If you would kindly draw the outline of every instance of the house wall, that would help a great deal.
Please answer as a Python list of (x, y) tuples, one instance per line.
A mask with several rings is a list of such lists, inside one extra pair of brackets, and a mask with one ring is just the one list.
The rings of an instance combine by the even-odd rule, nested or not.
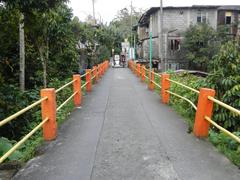
[[(206, 21), (210, 26), (216, 30), (220, 24), (225, 24), (225, 10), (219, 10), (216, 8), (204, 8), (200, 9), (194, 8), (172, 8), (168, 9), (164, 9), (163, 14), (163, 51), (162, 49), (164, 60), (167, 64), (168, 68), (176, 69), (185, 67), (188, 65), (184, 59), (184, 54), (182, 47), (182, 43), (184, 40), (184, 34), (188, 28), (192, 25), (198, 24), (197, 19), (199, 11), (206, 16)], [(159, 41), (158, 37), (159, 21), (159, 16), (160, 10), (151, 15), (148, 31), (152, 30), (153, 37), (153, 59), (159, 59)], [(144, 32), (139, 31), (140, 35), (139, 40), (143, 39), (141, 47), (142, 52), (138, 53), (144, 58), (149, 60), (149, 39), (145, 39), (149, 37), (149, 36), (145, 28)], [(240, 18), (239, 11), (232, 11), (233, 15), (232, 19), (234, 20), (235, 26), (231, 26), (231, 33), (240, 34)], [(180, 44), (180, 49), (177, 50), (172, 48), (172, 42), (175, 40), (179, 40)]]
[[(193, 25), (197, 24), (197, 20), (198, 10), (196, 9), (182, 9), (170, 9), (164, 10), (163, 15), (163, 49), (162, 51), (164, 56), (165, 61), (167, 64), (168, 68), (175, 69), (186, 68), (187, 64), (184, 60), (184, 53), (181, 47), (184, 39), (184, 34), (189, 27)], [(215, 29), (217, 28), (217, 9), (207, 9), (201, 11), (206, 13), (207, 22)], [(159, 11), (151, 15), (150, 25), (148, 26), (152, 29), (153, 37), (158, 37), (158, 29), (159, 25), (158, 16)], [(153, 39), (153, 55), (152, 53), (154, 59), (159, 59), (159, 39)], [(143, 57), (149, 59), (149, 40), (145, 40), (143, 43)], [(180, 44), (180, 50), (171, 50), (171, 40), (179, 40)]]

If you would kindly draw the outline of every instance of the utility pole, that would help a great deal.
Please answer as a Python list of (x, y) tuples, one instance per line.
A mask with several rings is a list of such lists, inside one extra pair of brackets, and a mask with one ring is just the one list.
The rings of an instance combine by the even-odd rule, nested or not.
[(151, 83), (152, 77), (151, 79), (152, 76), (152, 72), (151, 74), (152, 70), (152, 32), (153, 28), (152, 30), (153, 26), (152, 15), (150, 17), (150, 27), (149, 40), (149, 44), (150, 42), (149, 47), (149, 62), (150, 64), (149, 65), (150, 69), (149, 67), (150, 71), (150, 78), (149, 76), (150, 79), (149, 79)]
[(158, 30), (159, 44), (159, 57), (161, 61), (161, 65), (162, 71), (163, 71), (167, 70), (165, 68), (165, 64), (164, 60), (165, 61), (163, 57), (163, 4), (162, 0), (160, 0), (160, 4), (159, 19), (159, 26)]
[(134, 33), (134, 48), (133, 57), (135, 61), (136, 58), (136, 35)]
[(131, 11), (131, 23), (130, 27), (131, 25), (130, 30), (131, 34), (130, 39), (130, 50), (129, 55), (130, 53), (130, 58), (133, 59), (132, 54), (133, 56), (132, 48), (133, 42), (133, 38), (132, 40), (133, 36), (132, 29), (133, 24), (132, 11), (132, 0), (131, 2), (131, 7), (130, 5)]
[(95, 0), (92, 0), (93, 12), (94, 25), (96, 25), (95, 11)]
[(20, 15), (19, 28), (19, 49), (20, 63), (19, 61), (20, 67), (19, 81), (20, 85), (20, 90), (23, 91), (25, 90), (25, 46), (24, 29), (24, 15), (22, 14)]

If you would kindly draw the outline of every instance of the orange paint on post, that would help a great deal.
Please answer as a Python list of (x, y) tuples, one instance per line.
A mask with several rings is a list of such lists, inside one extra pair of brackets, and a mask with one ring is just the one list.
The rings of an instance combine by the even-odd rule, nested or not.
[(141, 78), (142, 82), (145, 82), (145, 78), (146, 74), (145, 67), (146, 66), (142, 65), (142, 75), (141, 73), (142, 79)]
[(101, 62), (100, 67), (100, 72), (102, 78), (103, 75), (103, 64)]
[(141, 65), (139, 64), (137, 64), (137, 76), (140, 77), (141, 71)]
[(82, 94), (81, 89), (81, 76), (79, 75), (73, 75), (73, 80), (75, 80), (73, 84), (73, 87), (74, 93), (77, 92), (78, 92), (74, 97), (74, 99), (73, 97), (75, 107), (77, 107), (81, 105), (81, 98)]
[(42, 98), (46, 97), (49, 98), (41, 103), (41, 108), (42, 120), (45, 120), (46, 118), (50, 119), (43, 125), (43, 136), (46, 141), (50, 141), (56, 139), (57, 134), (57, 130), (56, 113), (56, 96), (55, 89), (53, 88), (49, 88), (45, 89), (42, 89), (41, 92), (41, 96)]
[(135, 70), (135, 74), (138, 75), (138, 72), (137, 65), (138, 64), (134, 63), (135, 68), (134, 68)]
[(100, 64), (98, 64), (97, 68), (98, 76), (97, 74), (98, 78), (97, 77), (98, 81), (101, 77), (100, 70)]
[(170, 75), (168, 74), (163, 74), (161, 75), (162, 79), (161, 84), (162, 88), (161, 91), (162, 97), (162, 101), (164, 104), (168, 104), (169, 102), (170, 94), (167, 92), (165, 91), (170, 89), (170, 81), (166, 79), (170, 79)]
[(97, 64), (96, 69), (96, 82), (100, 81), (99, 80), (99, 72), (98, 74), (99, 70), (99, 66)]
[(95, 66), (93, 67), (93, 71), (94, 81), (92, 82), (97, 83), (97, 67)]
[(195, 117), (194, 127), (193, 131), (195, 136), (200, 137), (208, 137), (209, 127), (210, 125), (208, 121), (206, 121), (204, 117), (207, 116), (211, 118), (213, 109), (213, 102), (208, 99), (208, 96), (214, 97), (215, 95), (215, 90), (211, 89), (203, 88), (200, 89), (200, 93), (199, 95), (197, 109)]
[[(151, 76), (151, 77), (150, 76), (150, 70), (148, 74), (149, 77), (149, 81), (148, 86), (150, 90), (154, 90), (155, 86), (153, 82), (152, 81), (155, 81), (154, 80), (154, 72), (152, 69)], [(151, 78), (151, 80), (152, 80), (151, 82), (150, 79)]]
[(87, 69), (86, 72), (87, 73), (86, 76), (86, 82), (88, 82), (86, 86), (86, 91), (89, 92), (90, 92), (92, 88), (91, 75), (91, 69)]

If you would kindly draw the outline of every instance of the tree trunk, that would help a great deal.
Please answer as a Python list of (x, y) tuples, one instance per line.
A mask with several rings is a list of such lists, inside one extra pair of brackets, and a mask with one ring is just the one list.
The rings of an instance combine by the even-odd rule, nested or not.
[(25, 47), (24, 30), (24, 16), (22, 13), (20, 17), (19, 28), (19, 44), (20, 48), (19, 46), (20, 52), (19, 50), (20, 60), (20, 71), (19, 78), (20, 90), (23, 91), (25, 90)]
[(47, 64), (44, 54), (44, 48), (43, 47), (39, 47), (39, 51), (40, 59), (42, 64), (43, 72), (43, 85), (45, 89), (47, 86)]

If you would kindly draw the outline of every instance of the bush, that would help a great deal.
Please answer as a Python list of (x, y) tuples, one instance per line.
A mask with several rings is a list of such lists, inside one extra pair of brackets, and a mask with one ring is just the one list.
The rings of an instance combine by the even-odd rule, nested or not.
[[(13, 145), (34, 128), (42, 121), (40, 107), (37, 107), (25, 113), (20, 117), (1, 127), (0, 142), (0, 156), (7, 152)], [(1, 108), (5, 108), (0, 114), (2, 119), (14, 113), (27, 106), (31, 103), (39, 99), (39, 90), (34, 90), (22, 93), (18, 89), (14, 87), (11, 88), (8, 86), (10, 88), (8, 92), (6, 88), (4, 91), (0, 91), (0, 93), (5, 93), (5, 96), (1, 99), (2, 101)], [(27, 141), (16, 151), (6, 160), (18, 160), (25, 161), (30, 159), (34, 156), (36, 147), (40, 145), (43, 141), (42, 134), (42, 130), (39, 130)], [(64, 121), (72, 110), (74, 106), (72, 100), (62, 108), (57, 114), (57, 121), (59, 125)], [(70, 96), (73, 94), (72, 86), (70, 86), (61, 91), (57, 95), (57, 104), (58, 106), (63, 102)], [(69, 78), (63, 81), (59, 81), (58, 79), (52, 79), (51, 83), (49, 83), (49, 87), (55, 87), (56, 89), (67, 83), (73, 80)]]

